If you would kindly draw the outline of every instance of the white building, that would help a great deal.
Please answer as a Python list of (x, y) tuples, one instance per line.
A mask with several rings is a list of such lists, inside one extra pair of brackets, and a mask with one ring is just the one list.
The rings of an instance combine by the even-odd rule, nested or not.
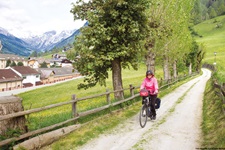
[(41, 81), (40, 77), (40, 73), (34, 69), (33, 69), (28, 66), (17, 66), (13, 67), (10, 67), (11, 69), (21, 77), (23, 78), (23, 79), (22, 83), (24, 87), (34, 86), (40, 83)]

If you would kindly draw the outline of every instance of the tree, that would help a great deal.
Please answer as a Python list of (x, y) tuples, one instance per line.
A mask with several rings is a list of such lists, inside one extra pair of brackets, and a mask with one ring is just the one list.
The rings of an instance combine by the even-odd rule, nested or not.
[(185, 60), (186, 62), (186, 64), (189, 68), (189, 74), (191, 74), (193, 70), (196, 71), (198, 71), (199, 72), (201, 68), (202, 61), (205, 55), (205, 47), (202, 45), (199, 46), (196, 41), (193, 41), (193, 45), (192, 43), (193, 46), (191, 50), (187, 55)]
[[(84, 0), (80, 0), (76, 5), (74, 4), (71, 11), (74, 15), (74, 19), (84, 19), (88, 21), (88, 26), (84, 27), (81, 31), (82, 34), (77, 37), (74, 45), (75, 53), (78, 52), (80, 57), (75, 63), (75, 67), (81, 74), (86, 76), (84, 80), (84, 83), (80, 84), (78, 88), (86, 88), (94, 86), (98, 83), (101, 85), (106, 85), (105, 79), (109, 77), (108, 71), (112, 71), (113, 90), (119, 90), (123, 89), (122, 78), (122, 68), (126, 68), (131, 66), (135, 69), (137, 69), (138, 60), (138, 56), (143, 50), (143, 44), (142, 40), (144, 40), (146, 36), (147, 26), (147, 21), (146, 10), (148, 6), (148, 0), (100, 0), (90, 1), (86, 3)], [(123, 98), (123, 92), (116, 92), (114, 97), (118, 99)], [(76, 59), (74, 54), (73, 59)]]
[(178, 73), (177, 70), (177, 62), (181, 62), (178, 60), (182, 58), (186, 52), (188, 52), (191, 45), (191, 39), (190, 32), (188, 29), (189, 24), (190, 12), (193, 6), (193, 0), (188, 0), (184, 2), (173, 0), (170, 1), (166, 0), (160, 0), (156, 1), (152, 1), (149, 13), (149, 24), (150, 30), (146, 47), (147, 51), (146, 56), (146, 61), (147, 67), (151, 65), (150, 69), (154, 70), (154, 57), (161, 61), (159, 64), (163, 64), (164, 77), (165, 81), (171, 79), (172, 74), (176, 78)]
[(18, 62), (17, 66), (24, 66), (23, 62)]
[(192, 23), (196, 24), (202, 22), (202, 21), (210, 19), (220, 15), (223, 15), (225, 12), (225, 0), (196, 0), (193, 8), (191, 13), (192, 15)]
[(38, 56), (37, 51), (33, 51), (30, 55), (30, 57), (37, 57)]
[(221, 5), (220, 5), (218, 9), (218, 15), (223, 15), (225, 12), (225, 4)]
[(202, 64), (202, 60), (204, 59), (206, 51), (205, 52), (205, 48), (204, 45), (200, 44), (202, 45), (198, 46), (197, 58), (196, 59), (197, 61), (195, 70), (199, 72), (200, 72)]
[(193, 24), (197, 24), (201, 22), (202, 20), (202, 14), (201, 1), (200, 0), (196, 0), (193, 8), (191, 12), (192, 18), (192, 20)]
[(14, 61), (9, 65), (12, 67), (17, 66), (17, 65)]
[(47, 65), (47, 64), (44, 60), (44, 62), (40, 64), (41, 68), (48, 68)]
[(9, 58), (6, 63), (6, 67), (10, 66), (11, 64), (11, 60)]
[(217, 14), (214, 8), (212, 7), (210, 7), (209, 10), (209, 17), (212, 18), (213, 18), (217, 16)]

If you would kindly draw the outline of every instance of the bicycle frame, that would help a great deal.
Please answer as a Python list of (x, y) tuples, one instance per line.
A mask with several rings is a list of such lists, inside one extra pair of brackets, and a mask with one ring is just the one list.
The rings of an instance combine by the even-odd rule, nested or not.
[(143, 129), (144, 128), (147, 122), (148, 116), (149, 116), (151, 111), (150, 108), (150, 97), (149, 96), (142, 99), (144, 100), (142, 101), (143, 105), (142, 105), (139, 117), (140, 125)]

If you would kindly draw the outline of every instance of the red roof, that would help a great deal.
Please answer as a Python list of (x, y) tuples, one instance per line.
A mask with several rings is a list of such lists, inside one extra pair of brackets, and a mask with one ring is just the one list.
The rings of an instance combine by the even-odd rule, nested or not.
[(17, 81), (21, 80), (22, 82), (22, 78), (13, 71), (14, 70), (8, 69), (0, 69), (0, 82), (11, 81)]
[(73, 63), (71, 61), (67, 59), (63, 59), (62, 62), (63, 63)]
[(32, 87), (34, 85), (31, 83), (23, 83), (23, 86), (26, 87)]
[(30, 68), (32, 67), (26, 66), (14, 66), (16, 67), (11, 67), (18, 72), (23, 75), (36, 75), (40, 74), (40, 73), (36, 71), (37, 70)]

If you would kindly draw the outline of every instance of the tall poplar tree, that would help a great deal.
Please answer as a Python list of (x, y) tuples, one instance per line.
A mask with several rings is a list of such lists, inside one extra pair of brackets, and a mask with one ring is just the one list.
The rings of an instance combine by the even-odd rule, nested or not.
[[(146, 37), (147, 29), (148, 29), (147, 22), (146, 10), (148, 7), (148, 0), (94, 0), (87, 2), (83, 0), (79, 0), (73, 7), (71, 11), (74, 15), (74, 19), (88, 20), (88, 25), (81, 30), (81, 35), (76, 38), (74, 45), (75, 49), (74, 54), (79, 54), (79, 59), (76, 59), (75, 66), (80, 73), (85, 76), (84, 83), (80, 84), (78, 88), (86, 88), (94, 86), (98, 83), (101, 85), (106, 85), (105, 79), (109, 76), (107, 71), (112, 71), (113, 88), (118, 91), (123, 89), (122, 78), (122, 69), (131, 66), (135, 69), (137, 69), (138, 59), (139, 54), (143, 52), (143, 41)], [(114, 97), (118, 99), (123, 98), (123, 92), (117, 92)], [(75, 55), (71, 56), (75, 59)]]
[(184, 54), (190, 50), (191, 44), (191, 38), (190, 33), (188, 29), (190, 14), (190, 12), (193, 6), (193, 0), (182, 1), (174, 0), (169, 1), (167, 0), (159, 0), (154, 2), (153, 0), (150, 8), (149, 19), (149, 24), (150, 30), (147, 43), (147, 51), (146, 58), (148, 58), (146, 61), (147, 67), (150, 66), (154, 69), (154, 57), (160, 58), (162, 62), (159, 63), (163, 64), (164, 78), (166, 80), (170, 79), (173, 71), (175, 78), (177, 75), (177, 69), (176, 64), (179, 59), (181, 59)]

